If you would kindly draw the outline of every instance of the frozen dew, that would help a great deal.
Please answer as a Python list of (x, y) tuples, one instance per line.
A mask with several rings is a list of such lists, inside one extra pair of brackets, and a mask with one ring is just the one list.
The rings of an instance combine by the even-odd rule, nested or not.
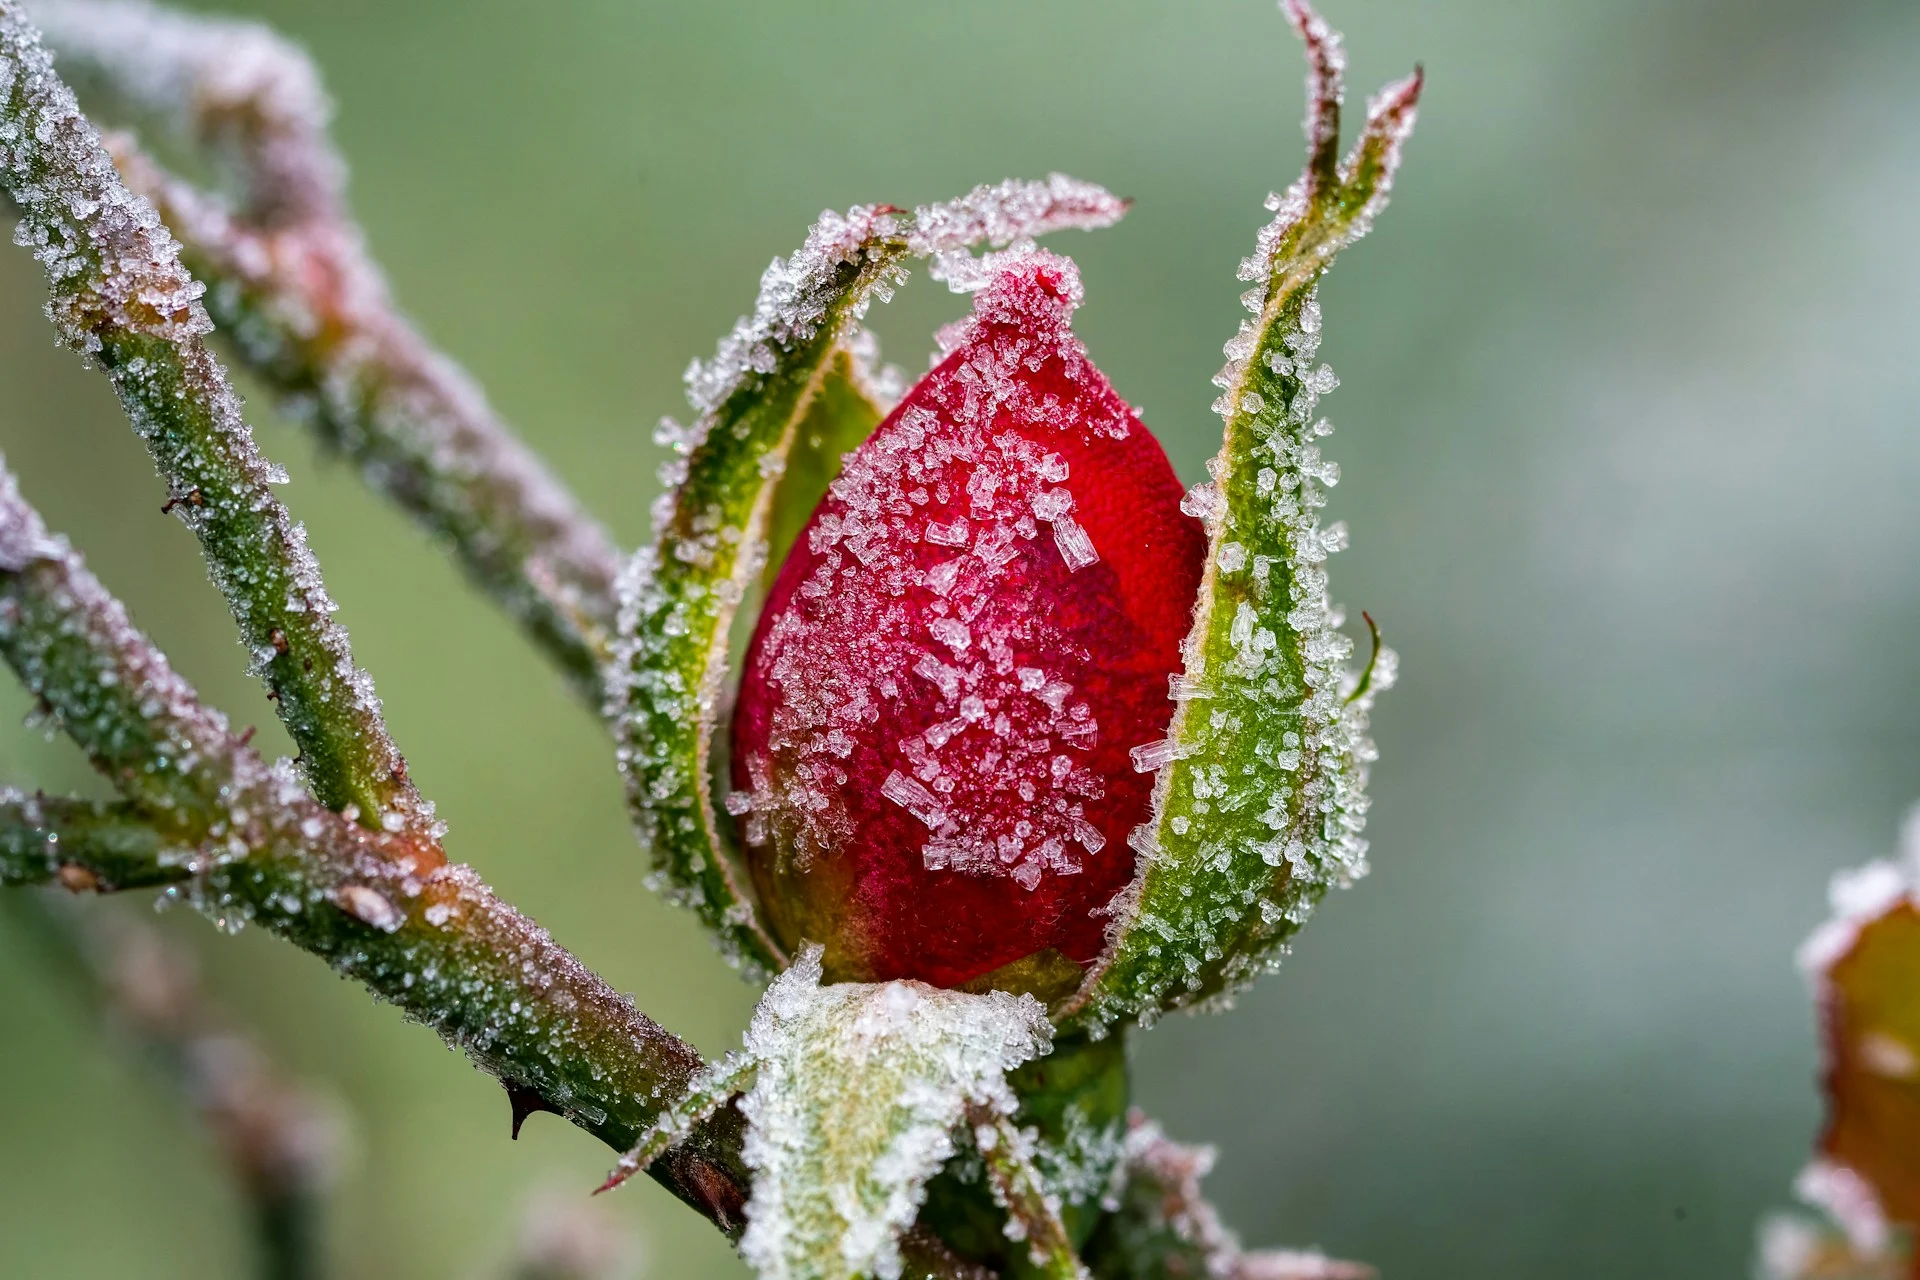
[(1056, 546), (1070, 571), (1076, 571), (1089, 567), (1099, 561), (1099, 555), (1085, 529), (1069, 516), (1062, 514), (1052, 521)]

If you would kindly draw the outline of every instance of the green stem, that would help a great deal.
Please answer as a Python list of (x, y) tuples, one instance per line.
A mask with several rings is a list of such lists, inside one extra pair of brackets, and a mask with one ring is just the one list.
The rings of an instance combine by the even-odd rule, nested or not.
[[(152, 123), (215, 162), (237, 189), (234, 208), (164, 171), (129, 142), (114, 144), (122, 175), (132, 189), (151, 200), (180, 244), (184, 263), (211, 287), (204, 303), (236, 357), (327, 445), (355, 462), (365, 480), (452, 549), (472, 579), (524, 627), (598, 712), (621, 558), (605, 533), (496, 415), (475, 383), (401, 316), (346, 204), (344, 166), (328, 137), (328, 108), (318, 75), (306, 54), (261, 25), (125, 3), (63, 0), (34, 8), (50, 43), (87, 98), (133, 120)], [(253, 73), (235, 78), (229, 66), (242, 49)]]
[(0, 883), (15, 885), (58, 883), (75, 891), (108, 892), (173, 884), (188, 878), (191, 850), (171, 843), (131, 804), (0, 791)]
[(427, 831), (432, 817), (407, 780), (405, 764), (386, 732), (370, 679), (355, 667), (304, 534), (269, 488), (278, 475), (255, 445), (232, 388), (203, 340), (211, 325), (200, 303), (201, 287), (179, 264), (176, 247), (147, 203), (124, 188), (94, 128), (81, 114), (15, 0), (0, 0), (0, 184), (22, 214), (16, 239), (34, 249), (50, 280), (49, 311), (63, 341), (103, 367), (169, 488), (168, 506), (198, 537), (213, 580), (226, 597), (246, 646), (300, 752), (303, 770), (316, 795), (332, 810), (355, 809), (363, 822)]
[[(650, 1020), (530, 921), (496, 898), (469, 867), (447, 863), (437, 844), (413, 833), (368, 831), (313, 801), (284, 764), (270, 765), (229, 733), (224, 718), (206, 709), (63, 541), (52, 537), (0, 468), (0, 654), (51, 716), (170, 841), (196, 848), (192, 879), (171, 889), (226, 924), (255, 923), (311, 953), (432, 1029), (532, 1104), (564, 1116), (623, 1152), (687, 1089), (704, 1064), (695, 1050)], [(748, 1177), (739, 1158), (740, 1118), (728, 1108), (651, 1166), (650, 1174), (733, 1234), (740, 1230)], [(104, 880), (130, 871), (122, 862), (88, 864), (81, 849), (74, 860)]]

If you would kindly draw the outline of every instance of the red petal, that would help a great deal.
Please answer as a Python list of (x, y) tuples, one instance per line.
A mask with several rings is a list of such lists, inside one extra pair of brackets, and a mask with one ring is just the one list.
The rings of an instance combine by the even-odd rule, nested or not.
[(958, 344), (852, 456), (781, 570), (753, 637), (733, 730), (734, 811), (744, 814), (750, 862), (776, 930), (790, 946), (803, 937), (827, 944), (830, 977), (869, 980), (912, 978), (953, 986), (1049, 947), (1086, 964), (1104, 945), (1104, 908), (1135, 871), (1126, 836), (1148, 813), (1153, 776), (1133, 770), (1129, 749), (1163, 737), (1172, 712), (1166, 677), (1177, 668), (1206, 554), (1201, 526), (1178, 510), (1183, 491), (1159, 445), (1092, 365), (1068, 325), (1080, 288), (1071, 262), (1038, 252), (1021, 255), (986, 286)]

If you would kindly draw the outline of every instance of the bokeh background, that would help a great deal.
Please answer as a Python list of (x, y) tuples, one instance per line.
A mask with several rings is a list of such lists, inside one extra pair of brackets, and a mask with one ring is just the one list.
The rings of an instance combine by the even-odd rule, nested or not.
[[(1284, 968), (1223, 1017), (1173, 1019), (1135, 1043), (1139, 1100), (1180, 1137), (1223, 1144), (1213, 1195), (1251, 1243), (1319, 1244), (1400, 1277), (1713, 1277), (1746, 1272), (1757, 1215), (1784, 1201), (1817, 1120), (1812, 1018), (1791, 950), (1821, 915), (1828, 873), (1884, 851), (1920, 785), (1920, 321), (1919, 8), (1904, 0), (1631, 0), (1598, 6), (1485, 0), (1327, 0), (1349, 40), (1356, 96), (1423, 60), (1430, 86), (1392, 210), (1324, 287), (1340, 490), (1355, 546), (1333, 564), (1338, 597), (1381, 618), (1406, 665), (1379, 713), (1373, 878), (1327, 903)], [(654, 487), (653, 420), (681, 408), (679, 374), (749, 304), (760, 269), (828, 205), (942, 198), (979, 181), (1065, 169), (1138, 198), (1120, 228), (1059, 241), (1085, 272), (1084, 338), (1192, 480), (1218, 441), (1208, 382), (1238, 315), (1234, 266), (1299, 157), (1300, 56), (1267, 0), (976, 0), (966, 5), (744, 0), (264, 0), (247, 6), (308, 44), (332, 85), (358, 209), (403, 301), (625, 542), (639, 540)], [(716, 1053), (734, 1044), (752, 1003), (691, 923), (646, 892), (606, 744), (589, 715), (422, 538), (254, 399), (254, 423), (278, 460), (417, 778), (452, 825), (452, 849), (669, 1026)], [(254, 931), (229, 939), (183, 913), (162, 920), (291, 1067), (339, 1097), (354, 1135), (329, 1241), (343, 1276), (484, 1277), (530, 1187), (592, 1187), (609, 1154), (550, 1116), (511, 1145), (499, 1089), (314, 961)], [(0, 1273), (11, 1276), (241, 1277), (249, 1267), (234, 1196), (193, 1119), (80, 1012), (21, 937), (0, 933)], [(32, 262), (0, 254), (0, 441), (27, 488), (212, 700), (277, 732), (185, 531), (157, 513), (163, 493), (100, 380), (53, 347)], [(612, 1202), (644, 1234), (656, 1277), (744, 1275), (715, 1233), (651, 1184)], [(914, 370), (963, 302), (922, 281), (875, 318), (888, 355)], [(24, 728), (0, 735), (0, 777), (50, 787), (90, 786), (74, 753)]]

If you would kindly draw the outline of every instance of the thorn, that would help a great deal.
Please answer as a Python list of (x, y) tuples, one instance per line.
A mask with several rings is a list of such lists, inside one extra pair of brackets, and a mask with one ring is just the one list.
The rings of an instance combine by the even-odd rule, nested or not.
[(267, 638), (271, 646), (277, 654), (284, 655), (290, 651), (290, 644), (286, 634), (281, 628), (276, 627), (271, 629)]
[(543, 1112), (559, 1115), (564, 1114), (531, 1088), (514, 1081), (502, 1081), (508, 1097), (512, 1113), (511, 1126), (511, 1139), (517, 1141), (524, 1121), (532, 1114)]
[(256, 732), (256, 726), (250, 724), (237, 739), (238, 745), (245, 747), (250, 744)]

